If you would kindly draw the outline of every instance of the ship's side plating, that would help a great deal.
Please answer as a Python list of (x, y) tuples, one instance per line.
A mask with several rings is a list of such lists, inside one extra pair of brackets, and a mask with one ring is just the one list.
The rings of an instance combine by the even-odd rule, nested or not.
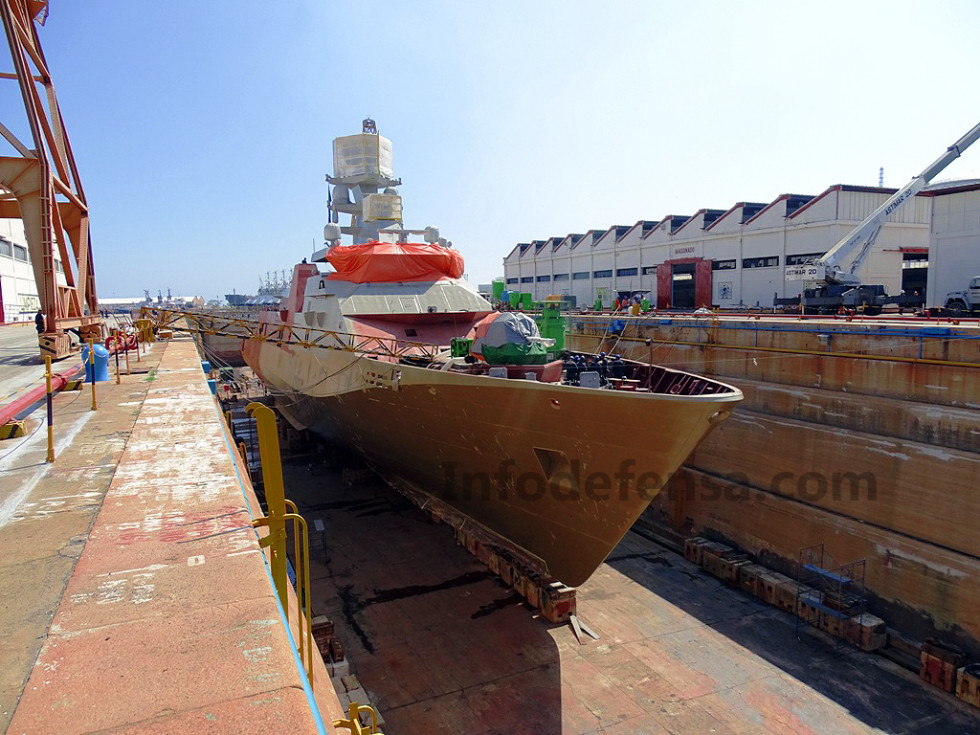
[[(742, 398), (738, 390), (699, 396), (667, 395), (583, 388), (523, 380), (510, 380), (386, 362), (335, 350), (298, 350), (268, 342), (252, 341), (246, 344), (246, 356), (265, 382), (278, 392), (277, 406), (294, 425), (354, 446), (371, 462), (421, 492), (441, 500), (543, 561), (552, 575), (571, 585), (581, 585), (603, 560), (703, 436)], [(338, 380), (346, 372), (365, 387), (335, 394), (326, 381), (314, 386), (315, 374)]]

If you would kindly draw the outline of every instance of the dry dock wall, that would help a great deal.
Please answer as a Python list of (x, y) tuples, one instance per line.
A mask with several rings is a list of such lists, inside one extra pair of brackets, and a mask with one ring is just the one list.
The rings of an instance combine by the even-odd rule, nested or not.
[(648, 511), (648, 518), (683, 533), (710, 533), (727, 540), (790, 574), (801, 547), (822, 543), (838, 564), (864, 559), (875, 612), (897, 628), (918, 636), (936, 635), (980, 651), (980, 426), (980, 328), (974, 325), (942, 325), (885, 321), (658, 318), (615, 319), (571, 316), (568, 322), (572, 349), (601, 350), (717, 377), (739, 386), (747, 397), (730, 418), (711, 433)]

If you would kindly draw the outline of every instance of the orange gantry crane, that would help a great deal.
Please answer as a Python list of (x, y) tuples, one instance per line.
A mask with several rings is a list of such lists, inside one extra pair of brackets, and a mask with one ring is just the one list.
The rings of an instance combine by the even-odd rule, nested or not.
[(0, 121), (0, 133), (19, 155), (0, 156), (0, 217), (22, 219), (39, 298), (45, 318), (45, 328), (39, 339), (40, 353), (58, 359), (71, 355), (73, 342), (67, 330), (75, 331), (80, 340), (101, 339), (102, 323), (99, 315), (91, 244), (88, 208), (48, 68), (36, 30), (47, 18), (48, 0), (0, 0), (0, 10), (15, 72), (0, 73), (0, 79), (16, 80), (19, 85), (34, 146), (26, 145)]

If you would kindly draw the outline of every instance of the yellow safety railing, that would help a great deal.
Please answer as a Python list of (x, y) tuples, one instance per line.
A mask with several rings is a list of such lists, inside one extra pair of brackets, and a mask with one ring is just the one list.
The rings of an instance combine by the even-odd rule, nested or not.
[[(345, 728), (355, 735), (384, 735), (377, 728), (377, 714), (373, 707), (361, 705), (355, 702), (351, 702), (348, 711), (348, 719), (338, 719), (333, 721), (333, 728)], [(360, 713), (370, 713), (371, 724), (367, 726), (361, 725), (359, 717)]]
[(157, 326), (197, 334), (237, 337), (246, 340), (267, 341), (310, 348), (319, 348), (361, 353), (388, 358), (415, 357), (433, 358), (443, 350), (440, 346), (428, 343), (401, 340), (285, 324), (273, 324), (249, 319), (225, 317), (215, 313), (170, 310), (154, 307), (141, 307), (141, 319), (153, 319)]
[(260, 546), (270, 549), (270, 566), (277, 593), (288, 623), (289, 616), (286, 542), (287, 538), (286, 521), (293, 521), (295, 575), (296, 579), (296, 594), (299, 605), (297, 624), (300, 634), (298, 638), (298, 651), (312, 681), (313, 645), (309, 566), (309, 543), (307, 523), (298, 513), (295, 503), (285, 498), (275, 413), (267, 406), (254, 402), (245, 407), (256, 421), (268, 514), (253, 521), (255, 527), (266, 526), (270, 535), (260, 540)]

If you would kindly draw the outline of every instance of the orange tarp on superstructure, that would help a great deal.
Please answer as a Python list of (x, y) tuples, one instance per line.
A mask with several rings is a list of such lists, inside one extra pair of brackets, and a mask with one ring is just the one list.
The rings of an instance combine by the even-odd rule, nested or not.
[(371, 282), (430, 281), (461, 277), (464, 269), (464, 261), (459, 251), (438, 244), (422, 243), (385, 243), (373, 241), (368, 243), (334, 246), (328, 250), (327, 259), (337, 272), (329, 274), (326, 278), (361, 283)]

